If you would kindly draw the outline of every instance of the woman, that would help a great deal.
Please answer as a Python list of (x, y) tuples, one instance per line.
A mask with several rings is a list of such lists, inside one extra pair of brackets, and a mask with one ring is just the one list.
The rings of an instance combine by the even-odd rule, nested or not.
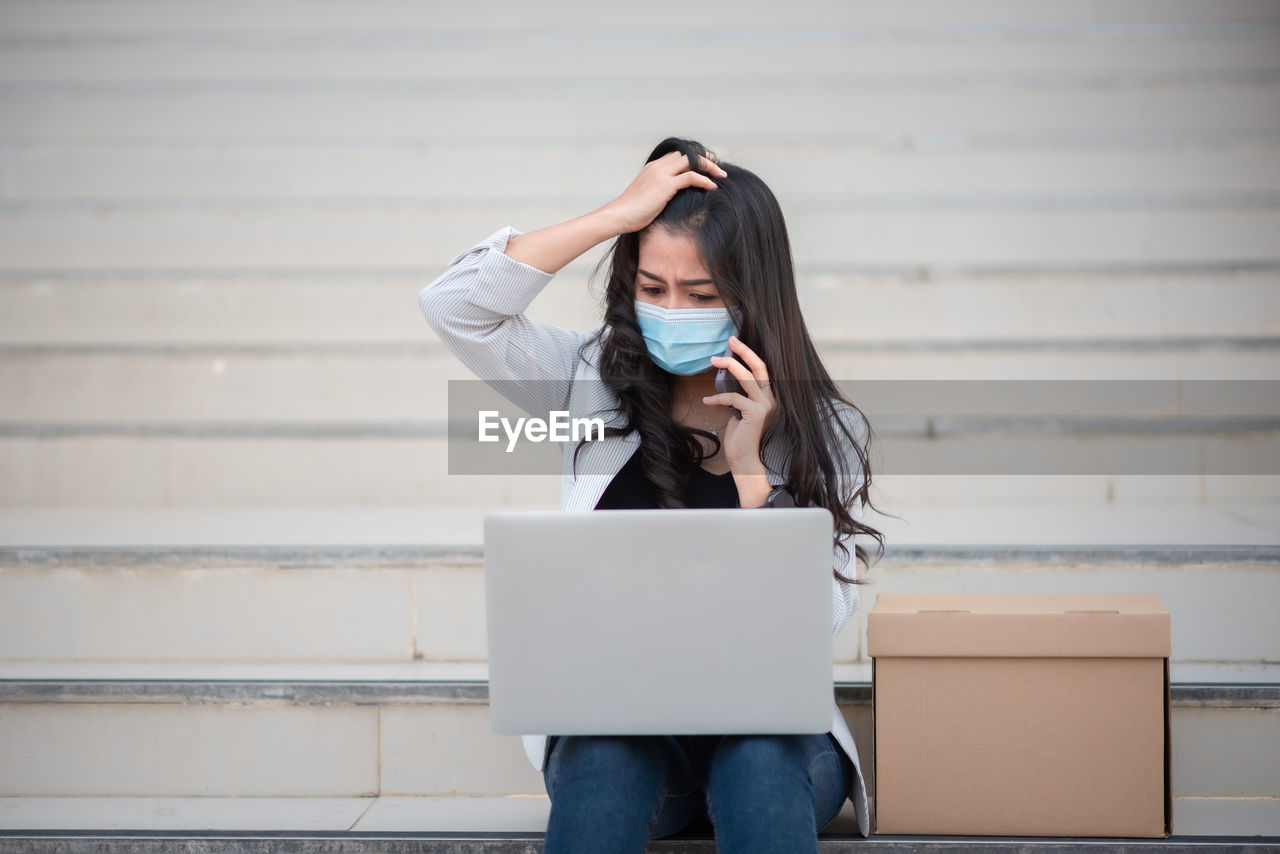
[[(524, 234), (507, 227), (453, 260), (448, 270), (419, 294), (420, 307), (433, 328), (469, 368), (527, 411), (568, 410), (570, 417), (608, 417), (605, 439), (564, 446), (561, 509), (824, 506), (833, 514), (833, 635), (858, 607), (850, 559), (868, 560), (854, 533), (882, 536), (860, 522), (870, 480), (867, 419), (842, 396), (822, 366), (800, 315), (786, 230), (778, 201), (754, 173), (717, 159), (697, 141), (669, 138), (658, 145), (627, 189), (609, 204), (567, 222)], [(545, 851), (643, 851), (647, 840), (711, 822), (722, 852), (817, 851), (817, 832), (836, 815), (846, 797), (853, 801), (862, 834), (868, 834), (866, 796), (852, 736), (833, 700), (833, 729), (825, 736), (524, 737), (529, 759), (542, 772), (552, 801)], [(523, 311), (556, 272), (592, 247), (612, 237), (604, 323), (589, 334), (530, 320)], [(738, 383), (733, 389), (715, 387), (720, 369)]]

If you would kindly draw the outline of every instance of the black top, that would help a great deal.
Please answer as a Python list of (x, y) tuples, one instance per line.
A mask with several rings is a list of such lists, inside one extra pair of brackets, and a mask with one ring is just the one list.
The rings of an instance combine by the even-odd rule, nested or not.
[[(636, 451), (614, 477), (593, 509), (658, 509), (651, 482), (645, 476), (640, 465), (640, 454)], [(687, 489), (685, 500), (686, 506), (692, 508), (735, 508), (740, 507), (736, 485), (731, 472), (715, 475), (698, 465)]]

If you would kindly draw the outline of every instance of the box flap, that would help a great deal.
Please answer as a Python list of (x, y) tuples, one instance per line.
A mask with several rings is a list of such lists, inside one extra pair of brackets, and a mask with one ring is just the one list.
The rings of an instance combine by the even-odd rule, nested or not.
[(873, 657), (1169, 657), (1171, 650), (1170, 617), (1157, 594), (923, 594), (881, 593), (868, 617), (868, 653)]

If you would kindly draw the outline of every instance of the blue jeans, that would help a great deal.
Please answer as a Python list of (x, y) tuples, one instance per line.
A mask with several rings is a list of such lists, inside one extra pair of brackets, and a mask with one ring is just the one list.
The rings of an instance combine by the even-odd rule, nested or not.
[(748, 854), (752, 852), (818, 853), (817, 832), (837, 815), (852, 786), (853, 765), (831, 735), (634, 736), (552, 736), (543, 775), (552, 802), (543, 854), (579, 854), (583, 852), (642, 854), (648, 841), (686, 829), (713, 830), (721, 854)]

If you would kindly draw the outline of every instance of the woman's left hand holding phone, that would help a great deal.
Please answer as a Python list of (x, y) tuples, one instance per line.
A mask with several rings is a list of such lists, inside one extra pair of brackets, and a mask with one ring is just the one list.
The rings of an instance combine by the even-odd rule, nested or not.
[(728, 344), (735, 357), (719, 356), (711, 359), (713, 367), (727, 369), (743, 388), (741, 393), (732, 392), (710, 395), (703, 398), (704, 403), (731, 407), (741, 413), (741, 418), (731, 417), (723, 431), (723, 441), (726, 458), (738, 484), (742, 506), (761, 506), (770, 489), (760, 453), (763, 432), (777, 403), (764, 361), (736, 336), (732, 336)]

